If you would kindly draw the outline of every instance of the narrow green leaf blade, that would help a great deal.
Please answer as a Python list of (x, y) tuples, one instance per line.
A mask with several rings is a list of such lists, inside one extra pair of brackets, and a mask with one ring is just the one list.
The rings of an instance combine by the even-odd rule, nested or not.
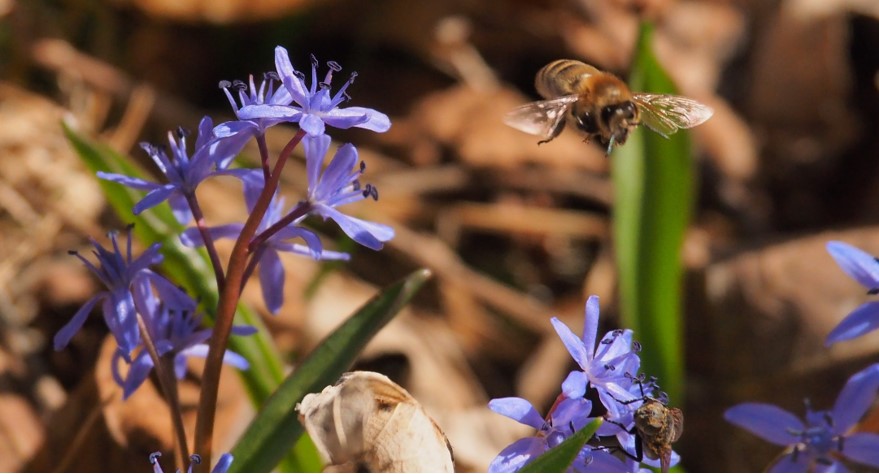
[(597, 418), (591, 422), (558, 445), (539, 456), (533, 461), (522, 467), (518, 472), (523, 473), (548, 473), (553, 472), (557, 473), (566, 472), (584, 446), (595, 433), (602, 423), (602, 418)]
[(235, 458), (229, 472), (268, 472), (276, 466), (281, 458), (304, 432), (295, 408), (306, 394), (318, 392), (335, 382), (353, 363), (359, 353), (378, 331), (387, 324), (424, 284), (430, 276), (430, 272), (424, 269), (415, 272), (399, 282), (387, 288), (368, 302), (324, 340), (281, 385), (253, 420), (232, 452)]
[[(681, 403), (683, 374), (682, 277), (681, 248), (691, 213), (694, 184), (694, 174), (689, 140), (686, 132), (678, 132), (667, 139), (641, 126), (625, 145), (617, 149), (612, 160), (615, 194), (614, 225), (615, 247), (620, 277), (621, 312), (624, 325), (634, 330), (636, 337), (643, 345), (642, 370), (659, 378), (663, 388), (676, 403)], [(652, 26), (644, 24), (641, 31), (630, 81), (631, 90), (655, 93), (675, 94), (674, 86), (653, 55), (651, 47)]]

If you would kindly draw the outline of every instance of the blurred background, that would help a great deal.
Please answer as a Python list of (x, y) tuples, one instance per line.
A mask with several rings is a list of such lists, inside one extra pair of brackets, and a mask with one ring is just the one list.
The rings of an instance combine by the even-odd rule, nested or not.
[[(389, 132), (332, 131), (333, 140), (355, 143), (368, 166), (365, 179), (378, 187), (382, 199), (355, 209), (359, 216), (392, 225), (398, 234), (380, 253), (352, 247), (330, 226), (326, 236), (354, 253), (351, 263), (328, 270), (306, 259), (287, 259), (286, 303), (277, 317), (266, 314), (256, 281), (250, 281), (245, 297), (265, 318), (280, 349), (292, 364), (379, 288), (422, 266), (432, 269), (435, 278), (408, 309), (375, 339), (357, 366), (385, 373), (412, 392), (450, 437), (459, 470), (483, 471), (502, 448), (529, 431), (485, 408), (490, 397), (522, 396), (546, 413), (573, 363), (547, 321), (555, 314), (579, 333), (587, 295), (602, 297), (602, 332), (618, 327), (616, 270), (611, 245), (612, 187), (604, 151), (569, 132), (547, 145), (503, 125), (500, 117), (513, 107), (535, 99), (534, 72), (553, 59), (574, 58), (626, 77), (641, 20), (655, 21), (654, 52), (682, 93), (715, 108), (714, 118), (692, 130), (699, 196), (682, 252), (685, 268), (686, 392), (684, 401), (685, 433), (676, 446), (688, 471), (751, 471), (764, 469), (779, 450), (722, 421), (722, 410), (741, 401), (764, 401), (802, 415), (804, 396), (817, 408), (829, 408), (847, 377), (877, 359), (877, 333), (826, 350), (822, 340), (833, 326), (869, 296), (834, 264), (823, 245), (837, 238), (879, 255), (879, 3), (874, 0), (424, 0), (0, 0), (0, 470), (146, 471), (152, 450), (172, 451), (171, 432), (159, 393), (149, 383), (123, 405), (110, 375), (106, 328), (96, 314), (65, 351), (52, 351), (51, 337), (99, 287), (68, 249), (87, 253), (89, 235), (106, 244), (105, 232), (123, 228), (62, 134), (60, 120), (145, 164), (139, 141), (165, 143), (165, 133), (180, 126), (194, 131), (205, 113), (217, 122), (234, 117), (218, 83), (274, 70), (274, 46), (286, 46), (295, 67), (308, 71), (311, 56), (343, 65), (337, 81), (357, 70), (351, 103), (387, 112), (394, 124)], [(228, 449), (254, 412), (231, 371), (224, 378), (217, 443)], [(243, 218), (235, 180), (214, 179), (199, 190), (208, 217), (219, 224)], [(283, 189), (291, 203), (304, 192), (302, 157), (288, 167)], [(197, 374), (185, 379), (181, 395), (191, 415), (197, 398)], [(267, 138), (276, 151), (286, 143), (293, 131), (273, 128)], [(879, 431), (879, 413), (873, 412), (858, 429)], [(245, 149), (244, 159), (259, 157), (255, 149)]]

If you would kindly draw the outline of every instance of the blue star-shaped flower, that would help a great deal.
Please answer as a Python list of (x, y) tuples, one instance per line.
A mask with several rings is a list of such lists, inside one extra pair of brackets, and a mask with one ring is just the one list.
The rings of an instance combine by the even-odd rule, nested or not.
[(369, 185), (361, 187), (359, 178), (366, 166), (361, 162), (358, 167), (358, 154), (356, 148), (350, 144), (342, 145), (338, 150), (325, 170), (321, 174), (322, 165), (330, 144), (330, 139), (327, 135), (305, 136), (302, 142), (305, 150), (308, 185), (308, 202), (312, 208), (309, 213), (321, 216), (324, 220), (330, 219), (337, 223), (346, 234), (360, 244), (374, 250), (382, 249), (383, 243), (393, 238), (394, 230), (388, 226), (359, 219), (346, 215), (336, 209), (337, 207), (362, 200), (368, 197), (378, 199), (377, 189)]
[[(844, 272), (868, 289), (869, 294), (879, 294), (879, 261), (873, 256), (855, 247), (845, 243), (836, 241), (832, 241), (827, 244), (828, 251)], [(879, 328), (879, 302), (866, 302), (846, 316), (831, 332), (824, 343), (829, 346), (835, 343), (855, 338)]]
[(173, 160), (168, 157), (163, 149), (147, 143), (141, 145), (167, 179), (167, 183), (156, 183), (137, 178), (114, 173), (98, 172), (97, 176), (135, 189), (147, 191), (146, 196), (134, 205), (133, 211), (136, 215), (161, 203), (168, 199), (177, 221), (184, 224), (192, 219), (189, 200), (195, 196), (195, 189), (201, 182), (211, 176), (220, 175), (230, 175), (242, 179), (243, 175), (252, 171), (245, 169), (225, 169), (252, 136), (254, 125), (249, 122), (228, 122), (220, 134), (213, 129), (212, 120), (206, 116), (201, 121), (194, 152), (190, 158), (186, 148), (186, 134), (181, 131), (177, 132), (178, 140), (170, 131), (168, 135)]
[(282, 121), (298, 123), (302, 130), (313, 137), (324, 134), (326, 125), (342, 129), (356, 127), (378, 132), (386, 132), (390, 127), (390, 121), (387, 115), (372, 109), (361, 107), (339, 107), (342, 102), (348, 98), (346, 90), (351, 85), (356, 74), (352, 74), (349, 79), (335, 94), (331, 96), (330, 89), (333, 74), (341, 70), (340, 66), (334, 62), (328, 63), (329, 70), (322, 82), (317, 79), (317, 61), (312, 57), (311, 86), (306, 86), (304, 74), (294, 69), (285, 48), (278, 46), (275, 51), (276, 71), (295, 105), (268, 103), (247, 105), (238, 110), (237, 116), (243, 120), (265, 120), (275, 122)]
[(879, 435), (872, 433), (848, 433), (872, 405), (879, 389), (879, 364), (875, 364), (851, 376), (839, 395), (831, 411), (814, 411), (807, 405), (805, 422), (795, 415), (777, 406), (761, 403), (744, 403), (728, 409), (724, 415), (726, 420), (773, 444), (790, 447), (790, 451), (780, 457), (771, 468), (771, 472), (839, 472), (847, 470), (839, 459), (843, 458), (879, 469)]
[(630, 390), (633, 385), (632, 374), (637, 374), (640, 367), (640, 359), (633, 349), (632, 330), (611, 330), (596, 344), (599, 319), (599, 300), (597, 296), (591, 296), (587, 301), (585, 309), (585, 323), (582, 338), (577, 337), (565, 324), (555, 317), (551, 319), (552, 324), (567, 349), (582, 370), (571, 372), (562, 385), (563, 393), (569, 398), (582, 398), (590, 386), (596, 390), (602, 403), (607, 410), (609, 419), (620, 419), (637, 408), (637, 404), (627, 403), (634, 398)]
[[(136, 302), (138, 312), (143, 318), (159, 357), (172, 356), (175, 377), (182, 380), (186, 373), (188, 356), (207, 357), (208, 346), (205, 342), (211, 336), (213, 329), (201, 329), (202, 316), (196, 312), (197, 303), (188, 296), (169, 284), (157, 288), (157, 297), (145, 287), (144, 292), (148, 296)], [(118, 358), (122, 356), (118, 350), (111, 369), (115, 380), (123, 389), (123, 399), (127, 399), (146, 379), (154, 367), (154, 363), (147, 350), (142, 349), (131, 363), (126, 376), (122, 377), (118, 369)], [(248, 361), (238, 354), (228, 350), (224, 355), (224, 362), (241, 370), (246, 370), (249, 366)], [(251, 326), (232, 326), (232, 334), (243, 336), (254, 334), (257, 329)], [(175, 295), (174, 290), (180, 293)]]
[(547, 420), (543, 419), (531, 403), (524, 399), (516, 397), (494, 399), (489, 402), (489, 408), (493, 411), (536, 429), (536, 435), (518, 440), (502, 450), (489, 466), (489, 472), (515, 472), (528, 463), (548, 450), (556, 446), (593, 420), (588, 417), (592, 409), (591, 402), (583, 398), (563, 400), (554, 407)]
[[(286, 87), (282, 85), (278, 76), (275, 72), (266, 74), (259, 87), (256, 87), (253, 76), (250, 76), (248, 85), (240, 81), (231, 82), (225, 81), (221, 82), (220, 86), (224, 91), (236, 115), (240, 120), (244, 120), (240, 112), (242, 108), (255, 105), (286, 106), (292, 103), (293, 99)], [(263, 134), (266, 129), (278, 123), (287, 121), (283, 118), (269, 117), (260, 117), (249, 121), (255, 125), (255, 134)], [(215, 133), (226, 134), (230, 133), (236, 125), (234, 121), (218, 125), (215, 129)], [(230, 89), (237, 90), (238, 99), (237, 103)], [(276, 83), (282, 87), (275, 88)]]
[(54, 338), (54, 350), (62, 350), (80, 329), (93, 308), (100, 302), (106, 324), (115, 338), (122, 357), (130, 362), (130, 354), (141, 342), (136, 316), (136, 304), (151, 296), (150, 283), (164, 289), (171, 283), (152, 271), (147, 267), (160, 263), (163, 258), (159, 251), (160, 244), (154, 244), (138, 257), (133, 259), (130, 235), (124, 255), (119, 247), (116, 233), (109, 233), (112, 244), (112, 251), (105, 248), (92, 238), (94, 253), (98, 260), (98, 266), (93, 264), (77, 253), (73, 253), (108, 288), (90, 299), (78, 310), (68, 323), (57, 332)]
[[(279, 252), (288, 252), (299, 255), (308, 256), (317, 260), (347, 260), (351, 257), (347, 253), (324, 250), (318, 236), (314, 232), (299, 226), (294, 222), (284, 227), (264, 241), (255, 250), (259, 264), (259, 275), (264, 301), (268, 310), (273, 314), (277, 314), (283, 304), (285, 275)], [(276, 194), (269, 205), (263, 218), (257, 229), (257, 235), (279, 222), (285, 215), (285, 200)], [(208, 228), (209, 235), (215, 240), (223, 238), (237, 239), (244, 226), (241, 222)], [(204, 245), (201, 234), (197, 228), (188, 228), (181, 235), (182, 244), (192, 247)], [(254, 207), (261, 185), (256, 185), (249, 179), (245, 184), (245, 200), (250, 211)], [(298, 238), (304, 239), (306, 245), (290, 242)]]

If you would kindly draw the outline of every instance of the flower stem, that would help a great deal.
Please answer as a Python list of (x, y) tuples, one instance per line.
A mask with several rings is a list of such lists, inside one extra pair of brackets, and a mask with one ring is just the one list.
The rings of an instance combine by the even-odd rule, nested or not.
[(293, 210), (267, 229), (255, 237), (250, 244), (248, 248), (248, 252), (254, 252), (263, 243), (269, 238), (288, 225), (298, 219), (306, 215), (312, 208), (311, 202), (306, 201), (302, 201)]
[(265, 250), (265, 246), (260, 246), (253, 252), (244, 273), (244, 278), (242, 279), (242, 283), (241, 287), (239, 291), (243, 292), (244, 286), (251, 276), (255, 270), (255, 268), (264, 254)]
[(270, 176), (269, 159), (269, 155), (267, 145), (264, 134), (259, 134), (256, 138), (261, 158), (261, 161), (264, 179), (265, 182), (268, 182)]
[(214, 241), (209, 232), (205, 221), (204, 216), (197, 199), (194, 194), (186, 196), (190, 209), (193, 214), (198, 229), (207, 250), (215, 275), (218, 289), (222, 288), (224, 283), (225, 277), (224, 272)]
[(247, 267), (248, 246), (265, 214), (278, 185), (282, 169), (293, 150), (304, 137), (306, 132), (300, 130), (288, 143), (280, 154), (262, 192), (254, 206), (231, 252), (224, 283), (220, 290), (215, 324), (210, 342), (203, 375), (195, 434), (195, 450), (207, 461), (196, 467), (201, 472), (205, 472), (210, 468), (214, 425), (219, 385), (220, 372), (243, 282), (243, 278)]
[(143, 337), (144, 346), (153, 362), (159, 384), (168, 404), (178, 446), (175, 461), (179, 469), (186, 467), (189, 459), (189, 453), (187, 440), (177, 388), (177, 383), (173, 368), (173, 357), (160, 357), (154, 343), (152, 334), (145, 322), (142, 315), (138, 313), (137, 317), (138, 325)]

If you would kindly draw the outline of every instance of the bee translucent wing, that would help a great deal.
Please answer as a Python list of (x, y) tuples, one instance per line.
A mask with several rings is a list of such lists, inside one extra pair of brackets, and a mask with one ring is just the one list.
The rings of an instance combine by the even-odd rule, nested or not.
[(532, 135), (540, 136), (542, 140), (550, 139), (559, 125), (565, 118), (566, 112), (571, 105), (578, 100), (578, 95), (574, 94), (553, 99), (533, 102), (517, 107), (505, 115), (504, 123), (511, 127)]
[(665, 137), (683, 129), (692, 128), (708, 120), (714, 113), (713, 109), (690, 98), (679, 96), (642, 93), (634, 95), (633, 99), (641, 113), (641, 123)]

